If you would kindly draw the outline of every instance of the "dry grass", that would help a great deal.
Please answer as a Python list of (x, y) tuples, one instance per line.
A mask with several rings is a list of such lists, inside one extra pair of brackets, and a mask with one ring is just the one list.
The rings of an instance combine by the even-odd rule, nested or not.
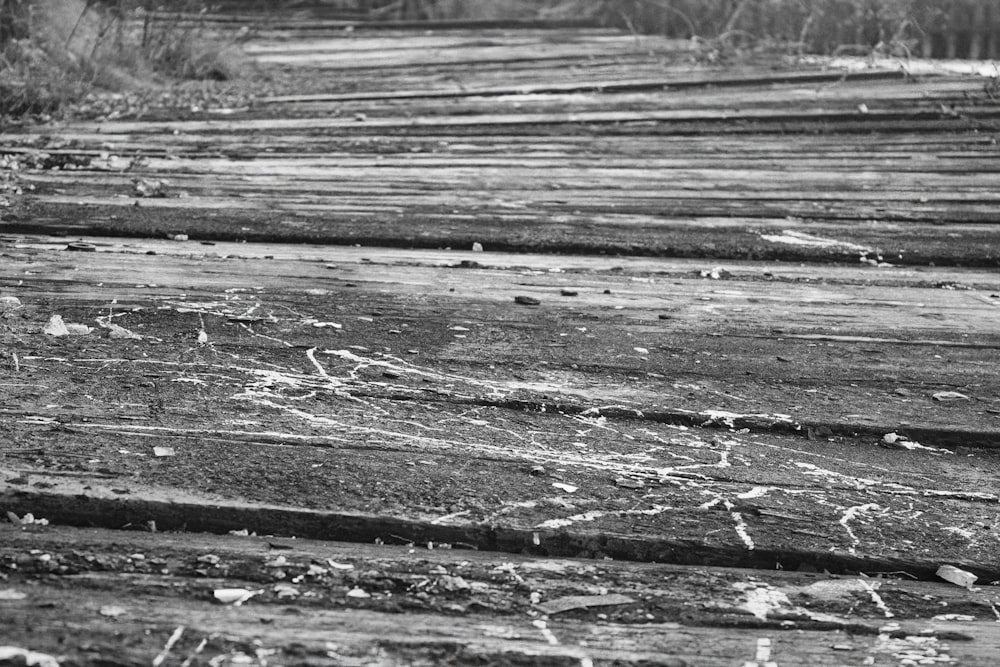
[[(803, 52), (819, 53), (883, 51), (903, 55), (912, 52), (920, 41), (943, 29), (967, 33), (980, 29), (985, 19), (1000, 34), (1000, 8), (995, 0), (496, 0), (374, 0), (375, 16), (392, 19), (463, 19), (518, 18), (585, 19), (642, 33), (653, 33), (696, 40), (708, 48), (731, 50), (768, 46)], [(976, 50), (966, 44), (957, 51), (972, 53)], [(345, 5), (358, 5), (357, 0), (342, 0)]]
[(187, 12), (197, 8), (192, 2), (167, 15), (144, 12), (135, 0), (119, 0), (110, 3), (91, 0), (0, 0), (0, 114), (50, 113), (96, 88), (114, 90), (147, 88), (172, 79), (228, 79), (238, 76), (245, 65), (235, 42), (209, 34), (205, 26)]

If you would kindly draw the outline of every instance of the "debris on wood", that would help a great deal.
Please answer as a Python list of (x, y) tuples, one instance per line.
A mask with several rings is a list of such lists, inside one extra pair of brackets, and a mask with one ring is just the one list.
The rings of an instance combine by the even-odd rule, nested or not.
[(573, 485), (557, 482), (553, 482), (552, 486), (563, 491), (567, 493), (575, 493), (579, 487)]
[(142, 336), (123, 327), (114, 323), (108, 323), (103, 327), (109, 330), (109, 338), (116, 339), (124, 339), (141, 340)]
[(133, 182), (134, 188), (133, 188), (135, 196), (146, 198), (164, 198), (168, 196), (166, 183), (159, 179), (135, 179)]
[(578, 291), (567, 289), (561, 289), (560, 292), (561, 296), (570, 297), (574, 297), (579, 295)]
[(911, 450), (921, 450), (930, 452), (936, 455), (949, 454), (955, 454), (952, 450), (942, 448), (928, 447), (910, 439), (904, 435), (893, 432), (884, 435), (879, 444), (886, 448)]
[(977, 581), (978, 577), (972, 573), (954, 566), (945, 564), (940, 566), (936, 572), (937, 576), (949, 582), (961, 587), (970, 588)]
[(12, 523), (23, 527), (32, 526), (47, 526), (50, 522), (45, 518), (37, 518), (30, 512), (20, 517), (16, 513), (9, 511), (6, 512), (8, 520)]
[(340, 570), (350, 570), (355, 568), (352, 564), (348, 564), (337, 562), (331, 559), (327, 559), (326, 564), (333, 569)]
[(714, 280), (718, 280), (729, 277), (733, 274), (727, 270), (720, 267), (715, 267), (715, 268), (698, 271), (700, 277)]
[(641, 480), (638, 480), (626, 477), (619, 477), (615, 479), (615, 485), (619, 487), (631, 489), (641, 489), (645, 487), (645, 483)]
[(114, 618), (121, 616), (127, 613), (127, 610), (123, 607), (116, 605), (105, 605), (100, 608), (98, 613), (103, 616)]
[(175, 456), (176, 452), (174, 448), (170, 447), (160, 446), (154, 446), (153, 450), (154, 456), (159, 457), (168, 457)]
[(282, 568), (288, 566), (289, 562), (284, 555), (279, 555), (274, 558), (265, 562), (264, 566), (268, 568)]
[(443, 575), (437, 579), (437, 585), (442, 589), (446, 591), (453, 592), (467, 590), (470, 588), (469, 583), (463, 578), (459, 576)]
[(155, 656), (151, 662), (151, 667), (160, 667), (166, 659), (175, 644), (179, 641), (183, 634), (185, 629), (184, 626), (178, 626), (171, 634), (168, 638), (162, 650)]
[(531, 468), (529, 472), (532, 476), (546, 476), (547, 472), (544, 466), (540, 465), (536, 465)]
[(245, 588), (222, 588), (214, 590), (214, 598), (218, 601), (223, 604), (235, 606), (240, 606), (253, 597), (263, 592), (262, 590), (252, 591)]
[(540, 305), (541, 301), (535, 297), (519, 295), (514, 297), (515, 303), (522, 305), (535, 306)]
[(276, 583), (272, 589), (273, 591), (279, 599), (293, 599), (298, 597), (301, 595), (301, 591), (296, 587), (290, 584), (284, 583)]
[(12, 646), (0, 646), (0, 664), (9, 665), (23, 665), (26, 667), (60, 667), (60, 664), (56, 658), (47, 654), (32, 651)]
[(472, 245), (472, 251), (475, 252), (483, 252), (484, 250), (483, 246), (482, 244), (478, 242), (474, 242)]
[(361, 599), (367, 599), (371, 597), (371, 595), (363, 589), (356, 587), (347, 592), (346, 597), (350, 598)]
[(17, 297), (11, 296), (0, 296), (0, 313), (7, 313), (18, 309), (22, 307), (21, 301)]
[(92, 332), (93, 328), (85, 325), (74, 323), (66, 323), (60, 315), (56, 314), (51, 316), (44, 328), (43, 333), (56, 337), (75, 335), (86, 335)]
[(965, 622), (972, 622), (976, 620), (975, 616), (964, 614), (942, 614), (931, 617), (931, 620), (940, 621)]
[(628, 604), (635, 602), (633, 598), (619, 594), (606, 594), (602, 595), (592, 595), (566, 596), (536, 605), (537, 609), (547, 614), (551, 615), (573, 610), (595, 607), (612, 606)]
[(970, 400), (970, 397), (962, 393), (951, 391), (943, 391), (932, 394), (932, 398), (937, 401), (944, 402), (962, 400)]
[(67, 243), (66, 249), (67, 251), (88, 252), (96, 252), (97, 249), (95, 244), (81, 241)]
[(27, 599), (27, 594), (13, 589), (0, 589), (0, 601), (15, 601)]

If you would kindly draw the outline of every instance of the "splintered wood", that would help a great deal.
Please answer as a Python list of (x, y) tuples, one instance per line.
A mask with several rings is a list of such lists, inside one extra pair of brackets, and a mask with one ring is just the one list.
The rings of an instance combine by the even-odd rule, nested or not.
[(953, 73), (910, 77), (876, 66), (855, 75), (816, 64), (721, 68), (698, 64), (685, 44), (594, 29), (331, 31), (277, 22), (246, 46), (268, 77), (268, 94), (246, 109), (151, 110), (137, 118), (95, 118), (5, 129), (0, 154), (21, 168), (0, 212), (0, 507), (8, 516), (0, 549), (1, 661), (131, 664), (671, 664), (993, 664), (1000, 640), (998, 532), (1000, 290), (995, 157), (1000, 110), (987, 80)]

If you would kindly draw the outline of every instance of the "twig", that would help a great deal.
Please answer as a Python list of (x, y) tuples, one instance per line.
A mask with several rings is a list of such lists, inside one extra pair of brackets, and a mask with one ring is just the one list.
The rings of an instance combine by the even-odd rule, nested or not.
[(152, 667), (159, 667), (164, 662), (174, 645), (181, 637), (185, 629), (184, 626), (178, 626), (168, 639), (163, 649), (152, 661)]
[(733, 10), (726, 22), (720, 34), (725, 35), (734, 32), (735, 26), (746, 7), (750, 4), (750, 0), (741, 0)]
[(65, 48), (68, 50), (71, 42), (89, 9), (95, 0), (87, 0), (76, 22), (70, 32), (65, 44)]

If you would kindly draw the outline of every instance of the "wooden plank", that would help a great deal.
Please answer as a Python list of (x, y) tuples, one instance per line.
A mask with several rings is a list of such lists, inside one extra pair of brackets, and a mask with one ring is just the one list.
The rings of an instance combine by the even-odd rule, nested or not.
[[(887, 82), (884, 68), (840, 81), (840, 70), (692, 67), (676, 43), (595, 32), (383, 32), (341, 40), (299, 24), (261, 32), (256, 49), (267, 72), (259, 91), (281, 102), (240, 108), (152, 109), (144, 116), (4, 129), (0, 145), (26, 167), (0, 223), (0, 431), (0, 508), (65, 524), (119, 529), (114, 533), (0, 523), (0, 614), (9, 642), (76, 661), (147, 662), (161, 651), (168, 662), (196, 662), (627, 664), (893, 664), (908, 660), (991, 664), (998, 639), (995, 595), (942, 584), (935, 573), (943, 563), (968, 569), (985, 585), (1000, 580), (995, 530), (1000, 387), (994, 373), (1000, 290), (996, 267), (994, 99), (968, 74)], [(560, 597), (629, 595), (633, 602), (559, 613)], [(235, 585), (263, 590), (242, 608), (212, 605), (212, 590)], [(396, 245), (397, 249), (290, 245), (289, 240)], [(53, 314), (76, 326), (77, 336), (42, 333)], [(143, 181), (163, 180), (166, 197), (136, 197)], [(286, 539), (209, 535), (243, 529)], [(82, 232), (163, 239), (78, 238)], [(193, 534), (126, 533), (153, 527)], [(14, 236), (19, 229), (75, 236)]]
[[(154, 520), (163, 527), (280, 532), (293, 526), (299, 535), (463, 542), (490, 549), (722, 564), (818, 566), (849, 571), (903, 570), (925, 578), (943, 558), (993, 577), (993, 536), (984, 533), (999, 501), (986, 482), (995, 458), (997, 437), (995, 374), (991, 373), (998, 308), (984, 293), (926, 288), (926, 273), (847, 270), (837, 282), (739, 280), (766, 267), (745, 267), (723, 282), (695, 276), (691, 266), (643, 259), (644, 274), (564, 268), (560, 257), (502, 257), (532, 266), (471, 270), (458, 262), (489, 261), (490, 253), (412, 253), (381, 256), (378, 250), (255, 248), (281, 259), (218, 258), (249, 247), (147, 242), (103, 247), (118, 254), (53, 251), (63, 241), (8, 244), (5, 283), (21, 302), (4, 335), (18, 371), (1, 395), (14, 448), (5, 454), (4, 506), (69, 522), (112, 526)], [(89, 335), (51, 338), (39, 332), (51, 313), (96, 327)], [(941, 273), (995, 291), (996, 274), (950, 271)], [(877, 445), (886, 432), (905, 433), (917, 443), (889, 448)], [(143, 339), (111, 338), (104, 323), (121, 326)], [(968, 399), (940, 403), (932, 392), (963, 391)], [(517, 306), (514, 295), (539, 297), (542, 307)], [(150, 456), (153, 445), (173, 448), (173, 457)], [(485, 478), (498, 492), (482, 495)]]
[[(623, 664), (706, 665), (767, 657), (782, 664), (892, 664), (904, 658), (936, 658), (966, 665), (989, 665), (999, 644), (994, 602), (987, 589), (968, 590), (942, 583), (841, 577), (812, 573), (754, 572), (717, 568), (546, 559), (463, 551), (245, 537), (111, 532), (48, 527), (25, 532), (0, 523), (0, 570), (5, 577), (0, 614), (8, 643), (59, 656), (66, 662), (133, 663), (164, 653), (165, 663), (222, 661), (243, 654), (256, 664), (292, 661), (309, 664), (413, 664), (419, 661), (540, 662), (555, 664)], [(545, 615), (546, 604), (572, 596), (622, 595), (628, 602)], [(237, 586), (259, 592), (240, 607), (213, 603), (214, 589)], [(350, 590), (363, 590), (369, 597), (347, 597)]]

